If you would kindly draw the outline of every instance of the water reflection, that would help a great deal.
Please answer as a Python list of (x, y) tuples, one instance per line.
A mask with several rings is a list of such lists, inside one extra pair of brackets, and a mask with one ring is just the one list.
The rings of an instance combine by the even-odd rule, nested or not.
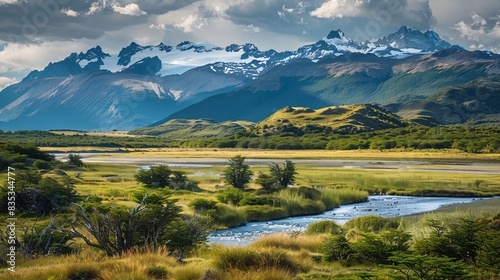
[(435, 210), (446, 205), (458, 203), (469, 203), (479, 198), (426, 197), (392, 196), (370, 196), (368, 202), (346, 205), (339, 208), (316, 215), (297, 217), (292, 217), (278, 220), (263, 222), (253, 222), (240, 227), (224, 230), (216, 231), (209, 236), (209, 243), (221, 243), (227, 245), (245, 245), (250, 243), (258, 237), (266, 234), (278, 232), (284, 232), (303, 231), (313, 222), (324, 220), (331, 220), (343, 224), (356, 217), (371, 215), (375, 215), (383, 217), (394, 217), (421, 213)]

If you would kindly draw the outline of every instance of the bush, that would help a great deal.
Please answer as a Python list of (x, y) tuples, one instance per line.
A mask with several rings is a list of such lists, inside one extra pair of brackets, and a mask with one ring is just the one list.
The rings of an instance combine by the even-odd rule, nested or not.
[(233, 188), (224, 191), (216, 195), (216, 197), (220, 202), (228, 204), (238, 205), (241, 200), (246, 196), (246, 193), (238, 189)]
[(199, 198), (194, 200), (188, 205), (193, 208), (197, 211), (201, 211), (200, 212), (209, 210), (217, 208), (216, 207), (217, 202), (201, 198)]
[(37, 169), (49, 169), (50, 167), (50, 163), (46, 161), (42, 160), (38, 159), (40, 160), (35, 160), (35, 163), (34, 161), (33, 166)]
[(178, 171), (174, 171), (170, 170), (168, 166), (164, 165), (159, 165), (157, 166), (152, 166), (147, 170), (141, 170), (137, 172), (134, 176), (137, 182), (144, 184), (148, 188), (163, 188), (168, 186), (174, 189), (179, 189), (197, 191), (199, 189), (196, 183), (188, 180), (184, 172)]
[(68, 157), (68, 163), (77, 167), (83, 167), (84, 165), (83, 161), (82, 161), (80, 156), (75, 154), (69, 154)]
[(332, 261), (337, 260), (344, 264), (354, 255), (355, 251), (351, 248), (350, 244), (344, 236), (335, 235), (328, 240), (324, 246), (323, 251), (323, 256), (326, 261)]
[(264, 196), (249, 196), (244, 198), (237, 204), (241, 206), (250, 205), (268, 205), (269, 203), (269, 198)]

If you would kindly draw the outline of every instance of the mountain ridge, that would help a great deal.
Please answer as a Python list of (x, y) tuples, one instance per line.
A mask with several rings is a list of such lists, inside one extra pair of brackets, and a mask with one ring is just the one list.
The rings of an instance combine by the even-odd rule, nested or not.
[[(0, 92), (0, 129), (75, 129), (130, 130), (169, 118), (211, 118), (220, 121), (222, 117), (204, 114), (217, 108), (225, 108), (220, 113), (228, 113), (224, 120), (243, 119), (257, 121), (280, 108), (288, 105), (314, 107), (371, 102), (385, 104), (403, 100), (423, 99), (436, 91), (451, 85), (456, 85), (500, 71), (498, 55), (485, 52), (470, 52), (453, 47), (435, 52), (424, 51), (451, 46), (435, 33), (409, 29), (405, 27), (399, 30), (399, 36), (411, 36), (400, 42), (389, 42), (392, 35), (384, 37), (387, 45), (380, 45), (375, 39), (370, 42), (355, 42), (347, 37), (341, 30), (334, 30), (314, 44), (304, 46), (294, 51), (278, 52), (274, 50), (261, 51), (251, 43), (241, 45), (231, 44), (224, 48), (206, 42), (196, 43), (185, 41), (173, 47), (163, 44), (143, 46), (133, 42), (117, 55), (106, 53), (99, 45), (85, 52), (73, 53), (63, 60), (49, 64), (44, 70), (32, 72), (18, 84), (11, 85)], [(203, 106), (219, 94), (228, 94), (229, 99)], [(184, 115), (185, 109), (195, 105), (202, 110)], [(430, 82), (427, 87), (420, 86), (415, 89), (415, 79)], [(227, 101), (242, 94), (247, 96), (235, 104)], [(421, 50), (407, 48), (416, 42), (422, 46)], [(452, 73), (458, 73), (455, 80), (451, 79)]]

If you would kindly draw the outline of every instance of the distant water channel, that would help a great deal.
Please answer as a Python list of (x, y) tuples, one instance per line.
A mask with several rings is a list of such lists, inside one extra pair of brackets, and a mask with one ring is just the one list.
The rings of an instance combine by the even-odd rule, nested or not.
[(421, 213), (435, 210), (445, 205), (461, 203), (469, 203), (480, 198), (429, 197), (389, 196), (370, 196), (368, 202), (347, 205), (316, 215), (293, 217), (277, 220), (262, 222), (254, 222), (238, 227), (225, 230), (220, 230), (210, 234), (209, 239), (209, 243), (218, 243), (228, 245), (247, 245), (260, 236), (272, 233), (283, 232), (303, 231), (313, 222), (324, 220), (332, 220), (339, 224), (343, 224), (352, 219), (358, 217), (370, 215), (375, 215), (383, 217), (395, 217)]

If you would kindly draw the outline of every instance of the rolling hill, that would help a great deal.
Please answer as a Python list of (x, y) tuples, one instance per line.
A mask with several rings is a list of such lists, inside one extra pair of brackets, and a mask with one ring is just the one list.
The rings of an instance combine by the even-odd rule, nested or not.
[(192, 120), (177, 119), (173, 120), (170, 120), (162, 124), (133, 130), (128, 133), (132, 135), (143, 135), (158, 136), (170, 139), (181, 139), (204, 138), (215, 138), (213, 137), (221, 138), (230, 136), (241, 130), (250, 129), (253, 127), (254, 123), (242, 121), (229, 121), (221, 123), (217, 123), (214, 121), (206, 119)]
[(348, 105), (327, 107), (315, 110), (310, 108), (298, 107), (287, 107), (278, 111), (256, 125), (253, 131), (256, 135), (268, 136), (285, 132), (292, 132), (297, 135), (309, 133), (328, 133), (349, 134), (372, 131), (383, 129), (402, 127), (408, 125), (402, 119), (379, 106), (370, 104), (363, 104), (361, 105)]

